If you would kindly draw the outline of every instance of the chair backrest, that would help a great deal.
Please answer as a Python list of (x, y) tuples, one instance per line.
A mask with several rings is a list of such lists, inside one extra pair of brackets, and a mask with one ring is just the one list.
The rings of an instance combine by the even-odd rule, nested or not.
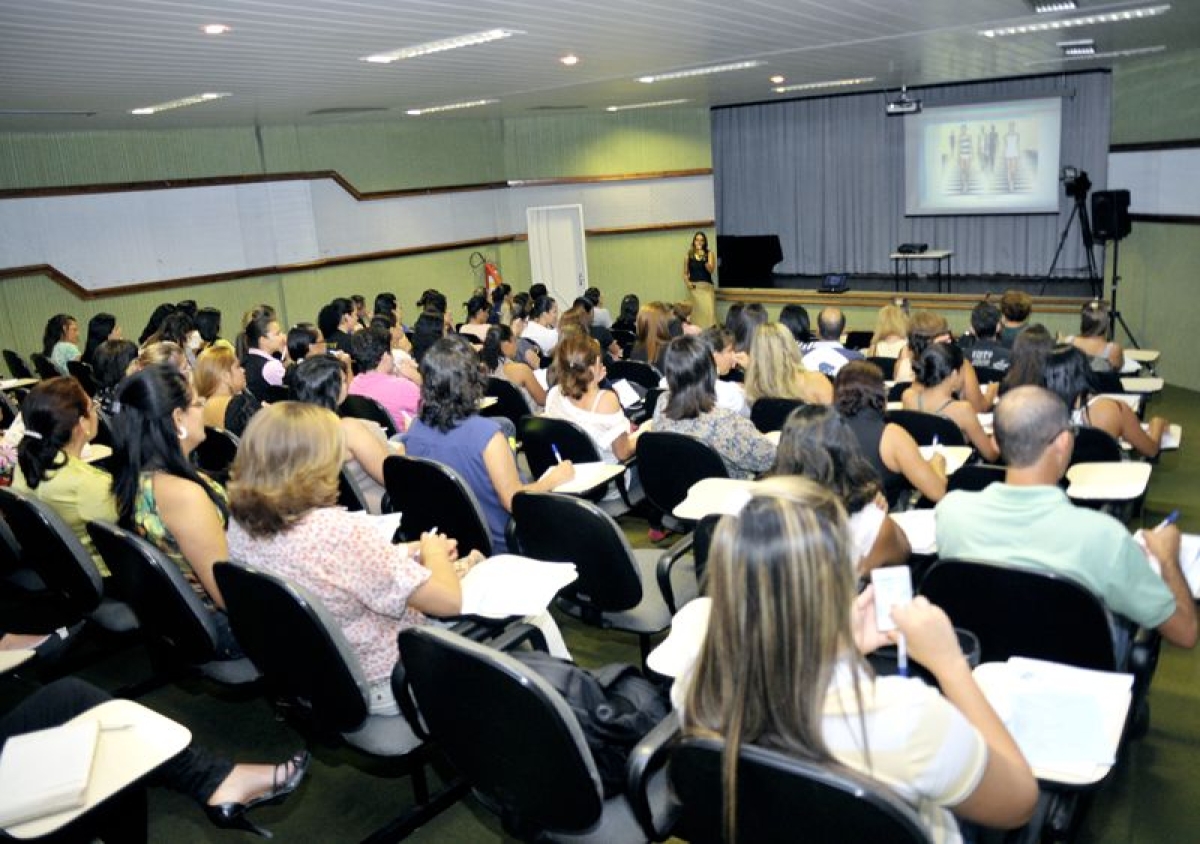
[(94, 396), (98, 388), (95, 379), (92, 367), (88, 364), (80, 360), (72, 360), (67, 363), (68, 373), (77, 379), (89, 396)]
[(627, 358), (631, 351), (633, 346), (636, 341), (636, 336), (634, 332), (623, 329), (612, 328), (611, 333), (613, 338), (618, 344), (622, 352), (623, 357)]
[(700, 480), (711, 477), (728, 477), (728, 471), (717, 452), (701, 440), (683, 434), (651, 430), (637, 437), (636, 450), (639, 476), (644, 491), (651, 504), (668, 515), (685, 499), (691, 486)]
[(309, 709), (324, 727), (345, 733), (357, 729), (368, 716), (367, 681), (339, 626), (315, 597), (299, 586), (271, 574), (240, 563), (218, 563), (213, 571), (225, 603), (232, 631), (243, 650), (274, 690)]
[(107, 565), (119, 593), (131, 606), (138, 619), (139, 627), (164, 644), (185, 663), (200, 664), (217, 658), (218, 634), (210, 614), (178, 567), (157, 548), (142, 538), (113, 524), (91, 521), (86, 527), (97, 550)]
[(32, 497), (23, 495), (10, 488), (0, 487), (0, 514), (7, 523), (21, 549), (21, 565), (35, 572), (49, 591), (59, 597), (70, 612), (82, 617), (99, 607), (103, 597), (103, 580), (91, 556), (71, 529), (50, 506)]
[(1116, 668), (1110, 613), (1099, 598), (1078, 582), (1054, 574), (997, 563), (946, 559), (933, 564), (922, 580), (918, 591), (946, 611), (955, 626), (973, 632), (981, 644), (981, 662), (1003, 661), (1015, 655), (1043, 659), (1084, 667), (1110, 671)]
[(489, 376), (485, 392), (486, 396), (495, 398), (496, 402), (491, 404), (480, 411), (480, 415), (490, 417), (503, 417), (509, 419), (518, 430), (521, 417), (529, 414), (530, 410), (519, 388), (506, 380)]
[(48, 357), (41, 353), (34, 353), (29, 356), (40, 379), (47, 379), (60, 376), (61, 374)]
[(1007, 370), (997, 369), (993, 367), (979, 366), (974, 367), (978, 382), (981, 384), (988, 384), (1002, 381)]
[(260, 390), (259, 400), (266, 403), (275, 403), (289, 400), (291, 396), (291, 391), (290, 387), (284, 384), (274, 385), (268, 384)]
[(197, 467), (217, 481), (223, 484), (227, 482), (231, 465), (236, 457), (239, 445), (239, 438), (227, 430), (211, 426), (205, 426), (205, 439), (192, 451), (192, 458)]
[(785, 421), (792, 410), (805, 404), (802, 400), (794, 399), (764, 397), (756, 400), (751, 407), (751, 420), (759, 431), (765, 433), (782, 430)]
[(594, 442), (586, 432), (573, 422), (541, 416), (526, 415), (522, 417), (518, 426), (518, 437), (522, 444), (522, 449), (534, 478), (539, 477), (557, 462), (554, 452), (555, 447), (563, 459), (578, 463), (599, 461), (600, 457)]
[(709, 514), (700, 519), (697, 523), (692, 535), (693, 540), (692, 551), (696, 579), (701, 588), (701, 594), (705, 593), (705, 584), (704, 579), (713, 535), (721, 517), (721, 514)]
[(883, 374), (885, 382), (893, 379), (897, 359), (893, 357), (872, 356), (865, 359), (880, 368)]
[(903, 393), (912, 386), (912, 381), (901, 381), (893, 383), (889, 389), (888, 387), (887, 402), (898, 402), (902, 400)]
[(651, 364), (639, 361), (621, 360), (615, 361), (606, 367), (609, 380), (614, 382), (624, 379), (648, 389), (658, 387), (663, 377)]
[(844, 344), (847, 348), (861, 351), (867, 349), (870, 345), (873, 335), (873, 331), (867, 330), (854, 330), (846, 332), (846, 339)]
[(400, 654), (411, 689), (434, 741), (476, 792), (504, 818), (506, 828), (568, 831), (589, 829), (599, 820), (603, 805), (599, 775), (577, 720), (561, 696), (539, 675), (510, 656), (441, 628), (425, 626), (408, 628), (399, 635)]
[(0, 391), (0, 429), (8, 429), (15, 421), (20, 412), (16, 404), (6, 391)]
[(26, 379), (35, 377), (33, 372), (25, 361), (17, 352), (8, 349), (4, 349), (2, 354), (10, 374), (13, 378), (21, 378)]
[[(890, 844), (929, 844), (931, 838), (915, 811), (883, 786), (835, 764), (811, 762), (755, 746), (743, 746), (739, 754), (737, 800), (738, 840), (763, 844), (803, 841), (826, 842), (886, 842)], [(724, 842), (722, 760), (724, 744), (720, 739), (684, 737), (671, 752), (668, 771), (680, 808), (673, 834), (694, 842)]]
[(887, 422), (895, 423), (906, 430), (919, 445), (932, 445), (936, 436), (941, 445), (954, 446), (963, 446), (968, 444), (962, 431), (952, 420), (929, 413), (910, 410), (887, 411), (885, 418)]
[(961, 467), (947, 478), (947, 491), (963, 490), (968, 491), (981, 491), (996, 482), (1003, 482), (1005, 475), (1005, 467), (988, 464), (970, 464)]
[(642, 599), (642, 586), (633, 552), (624, 534), (612, 518), (592, 502), (565, 494), (520, 492), (514, 496), (512, 510), (518, 544), (523, 554), (540, 560), (575, 563), (579, 578), (564, 590), (576, 603), (599, 612), (618, 612), (636, 607)]
[(344, 463), (339, 473), (339, 489), (338, 504), (353, 512), (362, 512), (368, 509), (365, 497), (359, 485), (352, 476), (347, 466)]
[(376, 400), (367, 396), (355, 395), (348, 395), (338, 409), (339, 415), (343, 417), (357, 418), (375, 422), (383, 428), (388, 438), (394, 436), (398, 431), (395, 423), (388, 411)]
[(1119, 372), (1111, 372), (1091, 371), (1090, 376), (1095, 392), (1100, 393), (1122, 393), (1126, 392), (1121, 380), (1121, 376)]
[(459, 474), (449, 467), (425, 458), (395, 455), (384, 460), (384, 479), (391, 510), (402, 512), (401, 532), (408, 541), (417, 540), (421, 533), (437, 527), (442, 534), (454, 538), (463, 552), (476, 548), (489, 557), (492, 552), (492, 542), (487, 520), (473, 492)]
[(1105, 431), (1091, 426), (1079, 426), (1076, 432), (1073, 449), (1069, 465), (1072, 466), (1078, 463), (1097, 462), (1120, 462), (1123, 458), (1123, 453), (1118, 441)]

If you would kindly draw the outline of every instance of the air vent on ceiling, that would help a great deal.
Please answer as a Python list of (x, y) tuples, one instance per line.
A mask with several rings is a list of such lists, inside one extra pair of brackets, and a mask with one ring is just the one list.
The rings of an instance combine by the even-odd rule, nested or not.
[(583, 105), (540, 105), (527, 108), (528, 111), (561, 111), (586, 110), (587, 107)]
[(348, 115), (369, 113), (384, 112), (388, 111), (389, 107), (331, 107), (312, 111), (307, 114), (310, 116), (333, 115)]

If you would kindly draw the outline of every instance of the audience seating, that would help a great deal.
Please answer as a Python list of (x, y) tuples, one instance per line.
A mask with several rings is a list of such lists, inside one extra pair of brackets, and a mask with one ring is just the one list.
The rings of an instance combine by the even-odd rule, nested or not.
[(659, 560), (656, 574), (660, 590), (673, 617), (680, 607), (675, 599), (670, 577), (676, 563), (690, 553), (692, 558), (696, 581), (702, 595), (705, 590), (705, 580), (706, 568), (712, 536), (721, 517), (718, 513), (705, 516), (696, 523), (694, 530), (676, 541)]
[(758, 430), (763, 433), (781, 431), (788, 416), (793, 410), (805, 404), (802, 400), (795, 399), (763, 397), (756, 400), (751, 407), (751, 420)]
[(906, 381), (902, 382), (896, 382), (888, 389), (887, 398), (888, 403), (902, 401), (903, 393), (912, 385), (912, 381)]
[(639, 361), (626, 360), (614, 361), (606, 367), (608, 379), (612, 382), (626, 380), (647, 390), (659, 387), (662, 379), (661, 375), (651, 364)]
[(1118, 462), (1124, 459), (1124, 455), (1117, 439), (1101, 429), (1089, 426), (1079, 426), (1076, 431), (1074, 445), (1069, 466), (1079, 463), (1104, 462)]
[(893, 380), (895, 367), (897, 359), (893, 357), (873, 356), (865, 359), (881, 369), (885, 381), (889, 381)]
[[(577, 463), (592, 463), (601, 462), (601, 458), (594, 442), (587, 432), (573, 422), (542, 416), (527, 415), (522, 417), (518, 426), (518, 437), (532, 476), (538, 478), (555, 465), (559, 458)], [(626, 477), (623, 473), (609, 483), (601, 485), (584, 497), (596, 502), (608, 513), (615, 516), (627, 511), (633, 507), (627, 490)], [(621, 495), (621, 502), (603, 502), (611, 483), (615, 483)], [(606, 504), (618, 505), (610, 509)]]
[(40, 379), (47, 379), (60, 376), (61, 374), (47, 356), (41, 353), (34, 353), (29, 356)]
[(965, 464), (947, 478), (947, 492), (959, 490), (970, 491), (981, 491), (996, 482), (1004, 482), (1006, 467), (989, 464)]
[(2, 354), (11, 377), (17, 379), (30, 379), (35, 377), (33, 372), (25, 361), (17, 352), (7, 349), (3, 349)]
[(997, 369), (993, 367), (975, 366), (974, 368), (977, 378), (978, 383), (982, 385), (999, 382), (1003, 380), (1006, 370)]
[(669, 517), (677, 505), (683, 501), (692, 485), (707, 477), (729, 477), (724, 463), (716, 451), (700, 440), (683, 434), (650, 430), (638, 436), (636, 448), (640, 480), (648, 501)]
[(930, 413), (908, 410), (887, 411), (885, 417), (886, 421), (898, 425), (906, 430), (920, 446), (933, 445), (936, 439), (939, 444), (947, 446), (964, 446), (969, 444), (961, 430), (952, 420)]
[(496, 398), (496, 402), (480, 410), (480, 415), (490, 417), (501, 417), (511, 421), (514, 431), (519, 430), (520, 419), (531, 412), (519, 387), (505, 380), (489, 376), (485, 395)]
[(98, 388), (95, 380), (93, 371), (90, 365), (80, 360), (72, 360), (67, 363), (67, 367), (69, 374), (77, 379), (89, 396), (94, 396)]
[(205, 438), (192, 452), (192, 460), (198, 468), (223, 486), (228, 482), (231, 465), (236, 457), (240, 438), (225, 429), (211, 426), (205, 426)]
[(15, 421), (19, 414), (19, 409), (15, 403), (8, 395), (6, 391), (0, 391), (0, 430), (9, 428)]
[(627, 359), (636, 341), (636, 336), (634, 332), (622, 329), (610, 329), (613, 338), (617, 343), (622, 353), (622, 357)]
[(488, 524), (474, 493), (462, 478), (451, 468), (432, 460), (410, 456), (393, 455), (384, 461), (384, 475), (390, 512), (402, 512), (400, 530), (404, 540), (413, 541), (419, 539), (421, 533), (436, 527), (443, 534), (456, 540), (461, 554), (476, 549), (489, 557), (492, 553), (492, 543)]
[(386, 409), (376, 400), (369, 397), (357, 395), (348, 395), (338, 409), (339, 415), (343, 417), (356, 418), (374, 422), (382, 428), (389, 439), (397, 434), (398, 430), (394, 421)]
[(844, 346), (850, 349), (861, 351), (865, 351), (869, 348), (874, 332), (867, 330), (853, 330), (846, 332)]
[(361, 512), (369, 510), (363, 493), (358, 484), (351, 475), (347, 467), (344, 464), (339, 473), (339, 489), (338, 504), (353, 512)]

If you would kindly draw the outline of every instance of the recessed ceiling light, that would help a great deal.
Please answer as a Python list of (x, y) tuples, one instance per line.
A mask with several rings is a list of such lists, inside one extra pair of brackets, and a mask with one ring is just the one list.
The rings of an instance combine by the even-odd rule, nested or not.
[(606, 112), (618, 112), (626, 110), (631, 110), (660, 107), (683, 104), (691, 101), (688, 99), (674, 99), (668, 100), (638, 103), (618, 106), (607, 106)]
[(569, 66), (573, 66), (578, 64), (580, 60), (579, 57), (573, 54), (569, 54), (560, 58), (559, 61), (564, 65)]
[(1066, 55), (1060, 58), (1038, 60), (1027, 62), (1026, 66), (1051, 65), (1058, 65), (1065, 61), (1077, 61), (1135, 57), (1162, 52), (1167, 49), (1165, 45), (1158, 45), (1150, 47), (1135, 48), (1084, 55)]
[(154, 105), (132, 109), (130, 113), (134, 115), (151, 115), (160, 112), (207, 102), (231, 96), (231, 93), (202, 93)]
[(231, 27), (227, 25), (218, 23), (203, 25), (202, 30), (205, 34), (214, 35), (220, 35), (225, 34), (231, 31)]
[(498, 28), (429, 42), (398, 49), (394, 51), (361, 57), (362, 61), (385, 64), (453, 49), (483, 44), (517, 35), (525, 34), (521, 31)]
[(777, 93), (788, 93), (797, 91), (810, 90), (835, 87), (843, 87), (864, 84), (875, 81), (875, 77), (865, 77), (861, 78), (854, 78), (806, 83), (777, 87), (772, 90)]
[(1171, 9), (1171, 4), (1156, 5), (1054, 20), (1043, 21), (1026, 24), (982, 30), (978, 31), (981, 36), (992, 38), (1000, 36), (1018, 35), (1106, 23), (1123, 22), (1156, 16), (1165, 13)]
[(749, 69), (765, 65), (766, 61), (753, 60), (726, 64), (710, 66), (666, 73), (639, 77), (637, 81), (646, 84), (711, 74)]
[(470, 108), (497, 103), (498, 99), (483, 99), (479, 100), (469, 101), (416, 109), (407, 109), (406, 114), (413, 116)]
[(1077, 0), (1032, 0), (1031, 4), (1035, 12), (1039, 14), (1053, 13), (1057, 12), (1074, 10), (1078, 8)]
[(785, 81), (785, 77), (781, 75), (774, 75), (769, 78), (769, 81), (774, 85), (782, 85)]
[(1074, 40), (1057, 42), (1057, 46), (1063, 51), (1064, 55), (1073, 57), (1080, 56), (1094, 56), (1096, 52), (1094, 39), (1078, 39)]

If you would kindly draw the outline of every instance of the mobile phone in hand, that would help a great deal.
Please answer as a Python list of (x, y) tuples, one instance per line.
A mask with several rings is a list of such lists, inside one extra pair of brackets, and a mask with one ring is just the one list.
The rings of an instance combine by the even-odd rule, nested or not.
[(908, 566), (887, 566), (871, 570), (871, 581), (875, 588), (874, 599), (877, 629), (881, 632), (887, 632), (895, 629), (896, 625), (891, 616), (893, 606), (904, 605), (911, 602), (913, 597), (911, 571)]

